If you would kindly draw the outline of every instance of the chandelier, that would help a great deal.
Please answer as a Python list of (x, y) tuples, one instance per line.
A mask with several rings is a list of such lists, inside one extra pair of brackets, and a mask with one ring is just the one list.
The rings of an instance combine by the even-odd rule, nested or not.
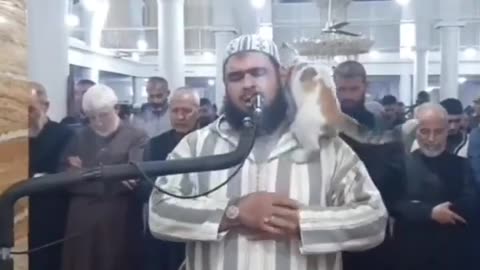
[(320, 13), (320, 17), (325, 18), (327, 22), (325, 27), (322, 31), (320, 35), (310, 38), (303, 37), (292, 41), (291, 46), (299, 55), (309, 57), (332, 58), (336, 56), (355, 56), (369, 52), (375, 42), (366, 36), (341, 30), (342, 27), (349, 24), (345, 21), (347, 13), (347, 8), (352, 0), (316, 0)]
[(307, 38), (295, 39), (292, 44), (300, 56), (314, 57), (316, 56), (323, 57), (346, 56), (358, 55), (369, 52), (374, 43), (374, 41), (364, 36), (355, 37), (338, 34), (322, 34), (316, 38)]

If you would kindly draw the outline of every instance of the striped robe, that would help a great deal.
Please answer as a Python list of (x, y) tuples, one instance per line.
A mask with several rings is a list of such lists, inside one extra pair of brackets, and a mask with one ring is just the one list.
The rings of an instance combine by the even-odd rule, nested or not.
[[(207, 197), (183, 200), (164, 195), (157, 191), (152, 192), (149, 204), (149, 224), (152, 234), (157, 238), (187, 242), (187, 270), (249, 270), (253, 269), (280, 270), (341, 270), (341, 251), (358, 251), (374, 247), (383, 241), (387, 217), (387, 213), (379, 193), (369, 176), (363, 164), (349, 147), (339, 137), (323, 141), (318, 156), (303, 163), (292, 162), (292, 154), (301, 147), (290, 132), (286, 132), (281, 137), (266, 162), (257, 163), (251, 153), (240, 171), (228, 185)], [(229, 201), (257, 191), (264, 191), (280, 193), (300, 202), (303, 207), (299, 210), (301, 238), (297, 240), (261, 241), (253, 241), (239, 231), (234, 230), (227, 232), (219, 233), (219, 226)], [(185, 137), (171, 154), (170, 159), (186, 158), (226, 153), (234, 150), (238, 142), (237, 136), (228, 128), (228, 124), (221, 118), (212, 124)], [(236, 168), (226, 170), (162, 177), (157, 180), (157, 184), (174, 193), (188, 195), (202, 193), (218, 185), (228, 178)]]

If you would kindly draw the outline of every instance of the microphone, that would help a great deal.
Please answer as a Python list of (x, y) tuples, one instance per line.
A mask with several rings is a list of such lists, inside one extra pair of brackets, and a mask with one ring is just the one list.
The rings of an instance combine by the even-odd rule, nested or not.
[(261, 93), (257, 93), (253, 98), (252, 107), (252, 113), (255, 123), (258, 123), (262, 117), (263, 111), (265, 105), (265, 101), (264, 97)]

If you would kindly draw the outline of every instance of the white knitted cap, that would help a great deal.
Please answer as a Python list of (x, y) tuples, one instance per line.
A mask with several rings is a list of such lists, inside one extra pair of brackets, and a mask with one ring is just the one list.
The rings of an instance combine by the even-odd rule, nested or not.
[(251, 35), (243, 35), (236, 38), (231, 41), (227, 46), (225, 55), (224, 64), (231, 56), (240, 52), (245, 52), (252, 51), (261, 52), (272, 57), (280, 65), (280, 60), (278, 48), (273, 41), (263, 38), (259, 35), (255, 35), (249, 34)]
[(98, 84), (89, 88), (83, 97), (82, 103), (82, 107), (84, 112), (94, 112), (105, 109), (110, 108), (114, 108), (118, 102), (118, 98), (113, 89), (105, 85)]

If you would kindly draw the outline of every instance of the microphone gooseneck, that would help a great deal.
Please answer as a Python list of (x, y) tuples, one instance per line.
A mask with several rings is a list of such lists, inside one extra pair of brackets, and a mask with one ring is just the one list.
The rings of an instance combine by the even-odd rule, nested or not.
[(13, 260), (11, 256), (11, 249), (14, 245), (14, 205), (16, 201), (22, 197), (65, 187), (69, 185), (95, 181), (122, 181), (126, 179), (142, 178), (146, 176), (155, 177), (176, 174), (221, 170), (230, 168), (243, 163), (250, 153), (255, 141), (256, 129), (258, 120), (262, 113), (263, 101), (261, 96), (257, 94), (253, 110), (254, 112), (252, 117), (246, 117), (243, 121), (244, 126), (240, 132), (239, 142), (236, 149), (232, 152), (218, 155), (163, 161), (158, 161), (144, 162), (136, 164), (127, 164), (104, 166), (94, 168), (69, 171), (25, 180), (17, 183), (11, 186), (0, 195), (0, 270), (13, 270)]

